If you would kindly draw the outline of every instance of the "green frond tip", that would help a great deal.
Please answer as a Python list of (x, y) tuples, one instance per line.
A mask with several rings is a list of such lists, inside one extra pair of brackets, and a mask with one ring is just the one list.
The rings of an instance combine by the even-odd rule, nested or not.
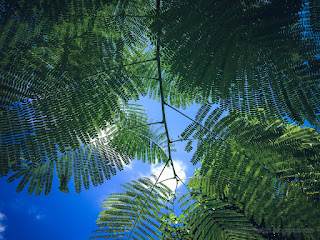
[(136, 181), (132, 181), (122, 186), (126, 190), (122, 193), (116, 193), (109, 197), (103, 202), (102, 207), (106, 210), (102, 210), (97, 221), (97, 225), (101, 229), (94, 231), (95, 236), (91, 237), (91, 239), (101, 239), (105, 238), (110, 239), (160, 239), (160, 227), (159, 219), (163, 218), (167, 213), (171, 213), (172, 211), (170, 207), (171, 203), (170, 198), (172, 194), (171, 190), (165, 185), (161, 183), (156, 184), (156, 178), (154, 175), (152, 179), (145, 178), (141, 178)]

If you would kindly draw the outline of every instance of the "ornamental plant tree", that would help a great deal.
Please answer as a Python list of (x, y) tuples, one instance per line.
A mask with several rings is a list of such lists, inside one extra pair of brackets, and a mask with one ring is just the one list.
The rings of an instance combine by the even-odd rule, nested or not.
[[(13, 1), (7, 0), (1, 3), (0, 134), (0, 176), (7, 177), (8, 182), (19, 181), (18, 192), (26, 187), (29, 194), (50, 194), (54, 173), (60, 181), (59, 191), (68, 193), (68, 183), (73, 179), (76, 191), (101, 184), (119, 171), (134, 158), (153, 164), (158, 161), (172, 167), (175, 181), (183, 183), (189, 193), (180, 197), (159, 180), (161, 175), (136, 180), (123, 186), (126, 191), (107, 197), (97, 223), (100, 229), (94, 232), (92, 238), (125, 239), (320, 239), (319, 176), (319, 135), (316, 130), (319, 126), (319, 1), (295, 0), (199, 0), (118, 0)], [(186, 151), (196, 149), (191, 161), (195, 164), (200, 162), (201, 166), (187, 184), (175, 171), (172, 160), (172, 144), (175, 140), (170, 138), (166, 117), (166, 108), (173, 109), (191, 120), (191, 124), (184, 130), (179, 141), (186, 141)], [(148, 96), (161, 102), (162, 118), (157, 122), (149, 122), (141, 106), (132, 103), (141, 96)], [(202, 104), (195, 118), (191, 119), (178, 110), (194, 103)], [(182, 202), (183, 214), (177, 216), (171, 206), (176, 201)], [(301, 127), (307, 120), (314, 128)]]

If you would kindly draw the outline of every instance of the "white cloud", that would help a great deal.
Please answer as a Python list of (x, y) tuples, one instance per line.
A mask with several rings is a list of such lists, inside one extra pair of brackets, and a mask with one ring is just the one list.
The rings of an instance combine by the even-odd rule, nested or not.
[(35, 218), (35, 219), (40, 220), (44, 219), (46, 216), (47, 215), (43, 214), (43, 211), (37, 207), (33, 205), (27, 210), (27, 213)]
[(135, 160), (132, 161), (127, 165), (124, 164), (124, 170), (129, 171), (127, 170), (132, 170), (135, 162), (133, 161)]
[(38, 214), (34, 217), (38, 220), (41, 220), (47, 216), (43, 214)]
[(4, 239), (4, 238), (3, 234), (6, 229), (6, 226), (3, 225), (1, 221), (5, 219), (7, 217), (2, 213), (0, 211), (0, 239)]
[[(36, 207), (38, 206), (28, 204), (26, 200), (22, 198), (15, 198), (17, 199), (13, 199), (10, 203), (10, 205), (13, 210), (21, 212), (21, 211), (25, 212), (29, 215), (38, 220), (41, 220), (45, 218), (46, 216), (45, 212), (42, 208)], [(1, 215), (0, 217), (1, 219)]]
[[(159, 181), (165, 184), (173, 191), (175, 191), (176, 187), (176, 180), (174, 179), (170, 179), (174, 177), (173, 171), (171, 167), (167, 166), (161, 175)], [(182, 161), (178, 160), (174, 160), (173, 163), (175, 170), (176, 174), (182, 179), (186, 178), (186, 176), (185, 172), (187, 168), (185, 164)], [(156, 165), (151, 165), (151, 174), (153, 174), (157, 176), (160, 174), (164, 166), (164, 164), (154, 164)], [(180, 182), (179, 181), (178, 187), (180, 187), (182, 183)], [(167, 180), (165, 179), (169, 179), (171, 180)], [(166, 180), (167, 181), (164, 181), (162, 180)]]
[(3, 226), (0, 222), (0, 233), (4, 232), (6, 228), (7, 227)]

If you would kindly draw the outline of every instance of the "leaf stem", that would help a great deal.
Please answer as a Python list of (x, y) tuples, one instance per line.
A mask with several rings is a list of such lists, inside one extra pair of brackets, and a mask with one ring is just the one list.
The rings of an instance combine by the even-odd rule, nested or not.
[[(182, 178), (184, 179), (179, 178), (180, 180), (178, 181), (183, 180), (191, 179), (200, 178), (206, 178), (206, 179), (210, 177), (188, 177), (186, 178)], [(158, 183), (161, 183), (169, 180), (178, 179), (176, 177), (170, 177), (172, 178), (168, 178), (163, 180)]]
[(87, 16), (92, 17), (102, 17), (111, 18), (124, 17), (141, 18), (152, 18), (155, 16), (151, 15), (127, 15), (123, 14), (113, 15), (107, 15), (103, 14), (99, 15), (89, 14), (76, 14), (78, 15), (71, 15), (74, 16), (78, 17), (78, 16), (82, 17), (84, 16), (89, 17)]
[(94, 75), (91, 75), (84, 78), (87, 78), (98, 75), (98, 74), (103, 73), (110, 71), (115, 70), (119, 68), (135, 65), (148, 62), (153, 61), (154, 61), (157, 59), (155, 58), (151, 59), (150, 59), (142, 61), (135, 62), (131, 63), (118, 66), (104, 70), (96, 72)]
[(203, 139), (197, 139), (193, 138), (195, 139), (181, 139), (173, 140), (169, 141), (172, 143), (177, 142), (187, 141), (191, 141), (201, 140)]
[[(169, 161), (167, 161), (167, 162), (162, 169), (159, 175), (156, 180), (156, 181), (153, 185), (149, 193), (148, 197), (152, 194), (152, 192), (157, 184), (158, 184), (158, 182), (161, 176), (165, 169), (168, 165)], [(134, 221), (134, 224), (130, 232), (130, 234), (128, 238), (128, 239), (132, 239), (130, 238), (137, 224), (136, 218)], [(138, 218), (140, 218), (140, 211), (138, 211)], [(149, 198), (147, 198), (145, 202), (145, 205), (146, 203), (148, 199)]]

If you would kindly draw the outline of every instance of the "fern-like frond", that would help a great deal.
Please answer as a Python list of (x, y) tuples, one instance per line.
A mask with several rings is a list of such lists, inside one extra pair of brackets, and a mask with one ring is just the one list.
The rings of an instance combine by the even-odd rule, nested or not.
[(287, 116), (296, 121), (302, 123), (306, 119), (313, 124), (319, 121), (318, 115), (319, 109), (319, 88), (319, 60), (317, 56), (319, 52), (318, 40), (313, 39), (310, 34), (305, 34), (301, 22), (306, 20), (307, 16), (302, 17), (301, 12), (305, 12), (303, 1), (290, 1), (284, 2), (280, 0), (266, 1), (236, 1), (231, 3), (227, 0), (211, 1), (163, 1), (164, 5), (160, 20), (153, 23), (154, 33), (161, 27), (163, 36), (164, 58), (165, 64), (169, 66), (168, 70), (177, 75), (175, 85), (179, 92), (184, 92), (194, 96), (195, 93), (214, 103), (220, 103), (224, 109), (235, 109), (248, 112), (257, 107), (264, 108), (270, 115)]
[(132, 17), (134, 10), (132, 5), (139, 5), (143, 6), (138, 14), (147, 13), (151, 9), (144, 2), (128, 3), (128, 1), (113, 1), (106, 3), (94, 0), (82, 1), (68, 1), (64, 4), (53, 1), (43, 2), (22, 0), (16, 5), (9, 3), (2, 4), (4, 16), (1, 18), (0, 59), (0, 138), (2, 147), (0, 151), (1, 165), (0, 176), (7, 175), (24, 161), (33, 165), (37, 165), (48, 160), (54, 160), (59, 152), (63, 154), (72, 149), (76, 149), (80, 147), (78, 139), (84, 144), (89, 144), (91, 139), (96, 138), (107, 122), (111, 123), (116, 120), (112, 117), (122, 111), (120, 101), (126, 101), (137, 98), (147, 92), (139, 75), (134, 77), (139, 65), (147, 69), (152, 69), (154, 57), (148, 59), (149, 55), (144, 53), (146, 40), (145, 29), (151, 17)]
[(106, 209), (101, 212), (97, 221), (97, 226), (102, 229), (94, 231), (96, 235), (90, 238), (92, 239), (101, 239), (105, 238), (110, 239), (159, 239), (160, 235), (159, 231), (160, 225), (159, 220), (167, 212), (171, 212), (169, 197), (172, 195), (171, 190), (166, 186), (160, 183), (156, 184), (156, 177), (153, 175), (153, 180), (142, 178), (122, 186), (125, 190), (125, 192), (112, 194), (106, 199), (102, 205)]
[[(262, 110), (255, 110), (261, 116), (257, 118), (234, 111), (220, 119), (218, 113), (222, 110), (216, 109), (209, 113), (206, 106), (199, 113), (198, 118), (203, 120), (204, 127), (199, 125), (195, 127), (191, 124), (184, 133), (199, 139), (198, 145), (193, 158), (194, 162), (202, 161), (200, 175), (208, 177), (203, 179), (191, 179), (190, 187), (215, 198), (223, 199), (227, 198), (241, 208), (248, 219), (253, 218), (257, 225), (264, 223), (268, 229), (274, 227), (279, 228), (283, 227), (293, 229), (298, 227), (313, 230), (303, 234), (306, 238), (317, 239), (319, 235), (319, 211), (313, 210), (319, 208), (317, 201), (319, 194), (319, 136), (314, 129), (300, 127), (296, 125), (288, 124), (285, 120), (267, 117)], [(293, 233), (297, 238), (300, 233)]]
[[(215, 162), (205, 176), (209, 179), (199, 179), (190, 181), (189, 186), (195, 191), (199, 191), (203, 194), (211, 196), (214, 198), (227, 199), (236, 206), (243, 211), (246, 217), (253, 220), (257, 225), (270, 229), (274, 228), (279, 229), (283, 228), (288, 229), (296, 229), (300, 228), (304, 232), (295, 232), (293, 235), (299, 240), (301, 235), (308, 239), (317, 239), (319, 236), (319, 204), (300, 190), (299, 186), (283, 180), (279, 177), (275, 177), (270, 171), (256, 162), (244, 157), (245, 152), (240, 152), (238, 149), (233, 151), (229, 148), (226, 148), (226, 152), (218, 157), (216, 156)], [(288, 232), (283, 235), (289, 237), (291, 232)]]
[(156, 130), (152, 130), (139, 106), (135, 105), (128, 105), (128, 107), (123, 108), (123, 112), (113, 124), (108, 126), (101, 133), (99, 137), (91, 140), (90, 144), (84, 144), (79, 141), (79, 147), (64, 152), (56, 145), (57, 155), (52, 159), (48, 159), (44, 162), (36, 163), (22, 158), (20, 164), (12, 165), (15, 173), (8, 179), (9, 183), (22, 177), (16, 191), (21, 192), (29, 182), (28, 191), (30, 194), (34, 192), (38, 195), (44, 190), (45, 195), (51, 191), (54, 171), (54, 167), (60, 183), (60, 191), (65, 192), (69, 192), (68, 185), (73, 176), (76, 193), (80, 193), (82, 186), (88, 190), (90, 186), (90, 182), (95, 186), (104, 183), (104, 179), (110, 179), (112, 175), (115, 175), (117, 170), (119, 171), (123, 170), (123, 166), (129, 164), (133, 158), (138, 158), (144, 162), (148, 160), (149, 163), (162, 162), (167, 162), (164, 138), (163, 134), (158, 134)]
[(189, 196), (193, 201), (182, 213), (187, 215), (184, 221), (189, 233), (193, 235), (195, 239), (222, 239), (220, 240), (229, 239), (264, 239), (259, 233), (259, 229), (249, 222), (249, 221), (239, 209), (228, 202), (205, 196), (205, 194), (201, 194), (200, 196), (191, 196), (194, 194), (189, 194)]
[(31, 194), (34, 192), (39, 196), (44, 189), (44, 194), (49, 194), (51, 190), (54, 172), (54, 167), (60, 183), (59, 191), (69, 193), (68, 184), (73, 176), (76, 193), (80, 193), (82, 186), (88, 190), (90, 186), (90, 182), (95, 186), (104, 182), (104, 179), (110, 179), (111, 175), (115, 175), (117, 169), (122, 170), (124, 164), (129, 164), (131, 159), (128, 156), (120, 154), (108, 146), (106, 139), (98, 140), (92, 144), (79, 147), (79, 148), (65, 154), (53, 160), (42, 163), (37, 166), (31, 165), (29, 166), (26, 164), (19, 167), (16, 173), (11, 176), (8, 180), (9, 183), (22, 177), (16, 191), (18, 192), (22, 191), (29, 182), (28, 193)]
[(261, 109), (256, 111), (255, 117), (258, 113), (260, 118), (256, 118), (249, 115), (242, 115), (242, 113), (235, 111), (231, 112), (226, 117), (220, 118), (223, 113), (221, 108), (216, 108), (208, 113), (210, 105), (207, 105), (200, 109), (196, 118), (202, 120), (203, 126), (193, 123), (187, 127), (182, 136), (184, 139), (190, 137), (199, 139), (197, 149), (192, 158), (192, 162), (196, 163), (201, 160), (203, 164), (202, 171), (204, 174), (214, 159), (220, 152), (224, 152), (226, 147), (230, 145), (241, 150), (245, 148), (247, 156), (254, 158), (260, 164), (264, 166), (278, 176), (288, 181), (294, 181), (299, 184), (304, 188), (304, 192), (311, 194), (318, 199), (319, 193), (319, 184), (318, 182), (320, 170), (318, 164), (320, 146), (319, 135), (314, 129), (302, 127), (287, 123), (285, 120), (281, 119), (267, 117)]
[(314, 37), (317, 37), (319, 40), (320, 28), (320, 4), (319, 0), (309, 1), (310, 7), (309, 5), (310, 23), (312, 24), (310, 24), (314, 32), (315, 32)]

